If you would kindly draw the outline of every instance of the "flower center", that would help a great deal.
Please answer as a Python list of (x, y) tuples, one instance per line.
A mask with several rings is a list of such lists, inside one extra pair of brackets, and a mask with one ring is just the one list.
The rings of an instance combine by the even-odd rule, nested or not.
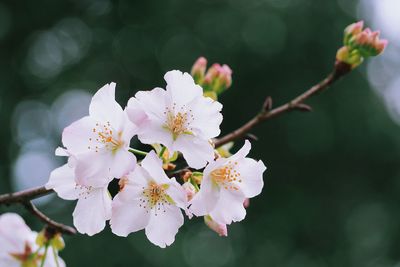
[(140, 202), (139, 206), (147, 210), (147, 212), (152, 209), (154, 208), (156, 213), (155, 212), (156, 217), (158, 211), (166, 212), (165, 205), (169, 205), (174, 204), (174, 202), (170, 196), (166, 193), (166, 189), (168, 189), (169, 185), (165, 184), (158, 184), (154, 182), (150, 182), (147, 187), (148, 188), (143, 187), (143, 191), (142, 194), (143, 198), (140, 198), (139, 201)]
[(108, 122), (104, 124), (98, 123), (96, 123), (96, 126), (92, 129), (94, 136), (89, 138), (89, 142), (90, 144), (88, 147), (89, 150), (93, 149), (96, 151), (94, 152), (99, 152), (100, 147), (104, 147), (108, 150), (114, 151), (121, 147), (124, 143), (121, 139), (122, 139), (122, 132), (118, 132), (117, 135), (115, 132), (112, 128), (110, 122)]
[(39, 261), (43, 258), (43, 255), (38, 253), (33, 253), (32, 249), (29, 243), (27, 242), (25, 242), (24, 252), (20, 253), (10, 253), (10, 257), (11, 256), (18, 261), (22, 263), (21, 267), (22, 266), (38, 266)]
[(165, 112), (164, 113), (166, 116), (165, 128), (171, 132), (173, 136), (173, 139), (176, 140), (179, 135), (185, 134), (189, 134), (190, 135), (194, 133), (192, 133), (192, 129), (190, 126), (190, 122), (194, 120), (193, 114), (191, 114), (192, 109), (188, 111), (190, 112), (185, 111), (185, 105), (181, 107), (179, 111), (176, 111), (176, 103), (173, 104), (172, 108), (167, 107)]
[(92, 193), (93, 189), (93, 187), (91, 186), (87, 186), (75, 184), (75, 190), (79, 190), (79, 192), (78, 197), (81, 198), (87, 199), (88, 196)]
[(239, 164), (238, 163), (229, 161), (228, 164), (220, 168), (213, 170), (210, 175), (215, 184), (219, 185), (227, 190), (235, 190), (235, 191), (239, 190), (238, 183), (242, 182), (240, 173), (235, 169), (235, 165)]

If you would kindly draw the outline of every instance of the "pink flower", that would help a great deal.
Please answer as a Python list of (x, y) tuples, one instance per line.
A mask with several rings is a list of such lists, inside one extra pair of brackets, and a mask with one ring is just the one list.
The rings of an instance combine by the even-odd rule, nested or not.
[(93, 97), (89, 109), (89, 115), (73, 123), (64, 130), (62, 138), (63, 143), (67, 150), (69, 155), (73, 155), (76, 160), (75, 176), (79, 184), (89, 186), (100, 186), (104, 185), (104, 180), (108, 181), (111, 177), (120, 178), (134, 168), (136, 161), (135, 156), (128, 151), (131, 138), (133, 137), (135, 131), (134, 127), (121, 107), (115, 100), (115, 83), (104, 85)]
[(147, 144), (154, 144), (156, 143), (165, 145), (171, 155), (177, 151), (182, 153), (189, 166), (199, 169), (205, 166), (207, 162), (212, 161), (214, 157), (214, 149), (209, 140), (220, 134), (220, 125), (222, 121), (222, 117), (221, 113), (222, 105), (218, 102), (203, 96), (202, 88), (194, 83), (193, 78), (187, 73), (183, 73), (179, 71), (169, 71), (164, 77), (167, 82), (167, 89), (156, 88), (150, 91), (141, 91), (136, 93), (135, 97), (129, 100), (127, 109), (128, 115), (131, 120), (138, 128), (138, 137), (141, 142)]
[(243, 205), (246, 198), (251, 198), (261, 193), (263, 186), (263, 172), (267, 169), (262, 161), (256, 161), (246, 157), (249, 152), (251, 147), (250, 142), (246, 140), (244, 146), (235, 154), (228, 158), (220, 158), (210, 164), (205, 168), (202, 182), (200, 190), (193, 198), (190, 202), (191, 206), (189, 208), (192, 213), (197, 216), (201, 216), (210, 215), (215, 222), (223, 224), (229, 224), (233, 222), (240, 221), (245, 219), (246, 211)]
[(103, 230), (105, 226), (105, 222), (111, 218), (111, 197), (107, 189), (108, 181), (106, 180), (102, 185), (97, 183), (97, 186), (87, 186), (79, 183), (75, 176), (74, 168), (66, 164), (65, 165), (56, 169), (51, 173), (50, 178), (46, 186), (47, 189), (54, 189), (59, 197), (66, 200), (78, 200), (73, 215), (73, 221), (75, 226), (80, 233), (91, 236)]
[[(40, 248), (35, 241), (38, 234), (30, 229), (25, 223), (23, 219), (18, 215), (14, 213), (5, 213), (0, 216), (0, 266), (5, 267), (35, 266), (39, 266), (43, 260), (44, 252), (44, 247)], [(47, 253), (47, 255), (44, 264), (45, 267), (53, 267), (57, 266), (53, 253)], [(57, 254), (57, 260), (59, 264), (59, 267), (66, 267), (64, 262)]]
[(178, 230), (184, 224), (184, 219), (180, 209), (186, 209), (187, 205), (187, 201), (186, 194), (183, 188), (176, 182), (175, 178), (169, 179), (162, 168), (162, 162), (157, 156), (153, 150), (141, 161), (141, 166), (137, 166), (133, 172), (123, 178), (124, 182), (123, 188), (115, 197), (112, 204), (112, 216), (110, 222), (112, 232), (120, 236), (126, 236), (131, 233), (144, 229), (147, 237), (152, 243), (163, 248), (173, 243)]

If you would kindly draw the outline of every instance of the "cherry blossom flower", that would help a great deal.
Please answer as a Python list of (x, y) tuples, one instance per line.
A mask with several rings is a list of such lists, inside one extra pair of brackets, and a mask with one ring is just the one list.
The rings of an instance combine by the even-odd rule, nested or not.
[[(0, 215), (0, 266), (9, 267), (32, 266), (39, 266), (43, 260), (45, 247), (41, 248), (35, 242), (38, 234), (30, 229), (25, 223), (23, 219), (18, 215), (14, 213), (7, 213)], [(47, 253), (44, 263), (44, 267), (53, 267), (57, 266), (56, 261), (60, 267), (65, 267), (64, 261), (59, 257), (55, 260), (53, 253)]]
[(78, 200), (73, 215), (73, 221), (75, 226), (80, 233), (91, 236), (103, 230), (105, 226), (105, 222), (111, 218), (111, 204), (112, 200), (107, 188), (108, 184), (106, 179), (102, 185), (92, 186), (88, 186), (81, 184), (79, 184), (75, 178), (74, 168), (66, 164), (56, 169), (50, 174), (50, 178), (46, 186), (47, 189), (54, 189), (59, 197), (66, 200)]
[(247, 214), (243, 204), (246, 198), (250, 198), (256, 196), (261, 193), (263, 186), (263, 172), (267, 169), (262, 161), (257, 161), (246, 157), (251, 148), (250, 142), (246, 140), (244, 146), (235, 154), (228, 158), (220, 158), (210, 164), (205, 168), (200, 190), (193, 198), (190, 202), (190, 210), (194, 215), (199, 216), (210, 215), (212, 219), (218, 223), (227, 224), (243, 220)]
[(105, 178), (112, 177), (119, 178), (133, 170), (136, 163), (136, 158), (129, 150), (130, 141), (134, 134), (135, 130), (134, 126), (129, 120), (125, 112), (115, 100), (115, 83), (104, 85), (93, 97), (89, 109), (89, 115), (73, 123), (64, 129), (62, 137), (62, 141), (67, 150), (64, 154), (73, 155), (76, 161), (75, 175), (80, 184), (88, 186), (102, 186)]
[(209, 139), (220, 135), (219, 125), (223, 122), (221, 113), (222, 105), (218, 102), (203, 96), (203, 91), (201, 87), (195, 84), (190, 74), (175, 70), (167, 72), (164, 77), (167, 83), (166, 90), (160, 88), (156, 88), (150, 91), (140, 91), (132, 98), (128, 101), (127, 112), (129, 117), (134, 124), (138, 126), (138, 135), (139, 139), (142, 143), (149, 144), (159, 143), (167, 147), (171, 155), (176, 151), (180, 151), (190, 167), (199, 169), (205, 166), (207, 162), (212, 161), (214, 157), (214, 151)]
[(184, 218), (180, 209), (186, 209), (187, 205), (186, 195), (184, 189), (176, 182), (175, 178), (168, 178), (162, 168), (162, 162), (152, 150), (141, 163), (141, 166), (137, 166), (133, 172), (121, 179), (123, 186), (121, 190), (115, 197), (112, 204), (112, 216), (110, 222), (112, 232), (120, 236), (126, 236), (131, 233), (144, 229), (147, 237), (151, 242), (163, 248), (173, 243), (178, 230), (183, 224)]

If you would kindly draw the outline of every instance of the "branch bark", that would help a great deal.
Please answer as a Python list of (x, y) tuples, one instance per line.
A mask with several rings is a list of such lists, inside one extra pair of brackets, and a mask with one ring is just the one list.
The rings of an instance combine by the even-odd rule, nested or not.
[(48, 217), (36, 208), (36, 206), (30, 201), (33, 199), (50, 194), (50, 193), (55, 192), (51, 189), (47, 189), (43, 186), (41, 187), (37, 187), (17, 192), (0, 195), (0, 205), (8, 205), (20, 203), (25, 207), (25, 209), (31, 213), (47, 225), (47, 230), (55, 233), (70, 234), (76, 234), (76, 230), (70, 226), (64, 225), (53, 220)]
[(214, 141), (215, 147), (219, 147), (225, 144), (243, 137), (252, 129), (256, 126), (262, 122), (275, 117), (292, 110), (311, 111), (311, 107), (303, 103), (306, 100), (312, 96), (322, 91), (338, 80), (343, 76), (351, 71), (351, 66), (345, 63), (341, 62), (336, 62), (334, 70), (323, 80), (306, 91), (285, 104), (282, 105), (271, 110), (272, 101), (269, 96), (264, 103), (262, 111), (259, 113), (249, 121), (239, 128), (228, 134)]

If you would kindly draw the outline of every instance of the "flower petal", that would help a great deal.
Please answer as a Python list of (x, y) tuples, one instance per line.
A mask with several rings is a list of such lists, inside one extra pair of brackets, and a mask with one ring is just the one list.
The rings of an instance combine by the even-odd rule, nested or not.
[(197, 169), (203, 168), (206, 164), (214, 159), (214, 150), (211, 144), (206, 140), (199, 139), (194, 136), (186, 135), (179, 136), (174, 145), (174, 151), (178, 151), (182, 152), (184, 158), (187, 162), (190, 167)]
[(162, 161), (152, 149), (146, 156), (143, 160), (142, 159), (141, 165), (149, 174), (153, 180), (157, 182), (159, 184), (163, 184), (168, 183), (171, 181), (170, 180), (165, 173), (162, 167)]
[(98, 187), (102, 187), (107, 184), (111, 181), (113, 177), (111, 175), (109, 165), (112, 159), (112, 155), (106, 151), (99, 151), (98, 153), (94, 152), (87, 152), (78, 156), (75, 171), (75, 175), (77, 183), (81, 185)]
[(0, 252), (3, 251), (9, 253), (20, 253), (24, 252), (25, 242), (30, 241), (30, 238), (33, 234), (30, 228), (26, 224), (22, 218), (18, 214), (12, 213), (5, 213), (0, 216), (0, 241), (1, 247)]
[(168, 184), (169, 186), (166, 192), (174, 201), (176, 205), (177, 206), (185, 210), (186, 210), (188, 205), (187, 196), (185, 189), (177, 182), (175, 178), (171, 178)]
[[(220, 196), (220, 189), (218, 185), (212, 183), (212, 182), (208, 175), (204, 175), (203, 178), (200, 190), (193, 198), (189, 203), (191, 205), (189, 208), (190, 212), (197, 216), (204, 216), (210, 213), (214, 208), (217, 203)], [(207, 170), (208, 166), (206, 169)]]
[[(135, 99), (138, 101), (131, 100), (128, 102), (128, 106), (127, 108), (129, 117), (133, 123), (138, 122), (138, 118), (136, 118), (136, 114), (134, 113), (142, 109), (151, 120), (156, 119), (160, 121), (164, 121), (166, 117), (164, 113), (166, 108), (170, 103), (170, 97), (164, 89), (160, 88), (155, 88), (150, 91), (140, 91), (135, 94)], [(144, 114), (138, 113), (139, 117), (143, 117)]]
[(91, 138), (95, 139), (96, 138), (93, 132), (93, 128), (96, 126), (96, 122), (92, 117), (86, 116), (79, 120), (74, 122), (70, 125), (64, 129), (62, 136), (62, 141), (63, 145), (67, 148), (68, 152), (74, 155), (87, 152), (90, 145), (90, 140)]
[(116, 83), (111, 83), (105, 85), (97, 91), (93, 97), (89, 108), (89, 112), (90, 116), (100, 121), (105, 122), (109, 121), (113, 126), (118, 129), (115, 130), (120, 130), (119, 127), (122, 123), (121, 119), (123, 118), (123, 111), (121, 107), (115, 100), (115, 89)]
[(112, 207), (112, 214), (110, 222), (111, 228), (113, 233), (117, 235), (126, 237), (131, 233), (144, 229), (148, 225), (150, 218), (150, 214), (148, 209), (144, 208), (143, 203), (140, 198), (141, 197), (137, 195), (135, 199), (127, 199), (130, 200), (125, 202), (126, 198), (120, 196), (124, 195), (129, 194), (135, 195), (136, 192), (132, 192), (128, 187), (121, 192), (116, 195), (113, 200)]
[(241, 174), (242, 180), (241, 184), (239, 185), (241, 190), (247, 198), (251, 198), (260, 194), (262, 190), (264, 184), (263, 179), (263, 174), (266, 169), (265, 164), (261, 161), (255, 161), (254, 159), (246, 158), (241, 160), (240, 160), (237, 166), (237, 171)]
[(220, 134), (220, 125), (223, 119), (223, 115), (219, 112), (222, 110), (222, 104), (207, 97), (202, 96), (195, 99), (188, 105), (192, 111), (193, 116), (193, 120), (191, 123), (191, 127), (197, 136), (207, 140), (215, 137)]
[(51, 172), (49, 180), (46, 184), (46, 189), (54, 189), (59, 197), (63, 199), (69, 200), (73, 200), (78, 199), (79, 195), (79, 191), (76, 186), (74, 169), (66, 164), (56, 169)]
[(111, 198), (108, 192), (107, 188), (97, 188), (99, 189), (94, 189), (85, 197), (78, 200), (76, 207), (73, 213), (73, 218), (74, 224), (78, 231), (83, 234), (87, 234), (91, 236), (103, 230), (105, 226), (105, 222), (110, 219), (111, 215)]
[(136, 164), (136, 157), (130, 152), (123, 149), (118, 149), (120, 150), (116, 151), (112, 158), (111, 166), (110, 170), (110, 174), (112, 177), (119, 178), (125, 175), (130, 172), (135, 168)]
[(149, 223), (145, 229), (146, 236), (152, 243), (162, 248), (164, 248), (172, 244), (179, 229), (184, 223), (184, 219), (181, 210), (176, 206), (171, 205), (167, 205), (165, 212), (158, 211), (156, 216), (155, 209), (150, 212), (152, 212)]
[(236, 222), (240, 221), (244, 219), (246, 215), (246, 211), (243, 204), (245, 197), (241, 192), (234, 192), (226, 190), (220, 190), (220, 197), (217, 203), (214, 208), (210, 213), (210, 215), (213, 219), (215, 221), (219, 223), (226, 224), (231, 224), (232, 222)]
[(183, 73), (177, 70), (173, 70), (166, 73), (164, 77), (167, 83), (167, 92), (171, 95), (173, 103), (177, 104), (177, 108), (187, 104), (197, 97), (202, 96), (203, 94), (203, 90), (200, 86), (195, 84), (193, 79), (191, 75), (187, 73)]

